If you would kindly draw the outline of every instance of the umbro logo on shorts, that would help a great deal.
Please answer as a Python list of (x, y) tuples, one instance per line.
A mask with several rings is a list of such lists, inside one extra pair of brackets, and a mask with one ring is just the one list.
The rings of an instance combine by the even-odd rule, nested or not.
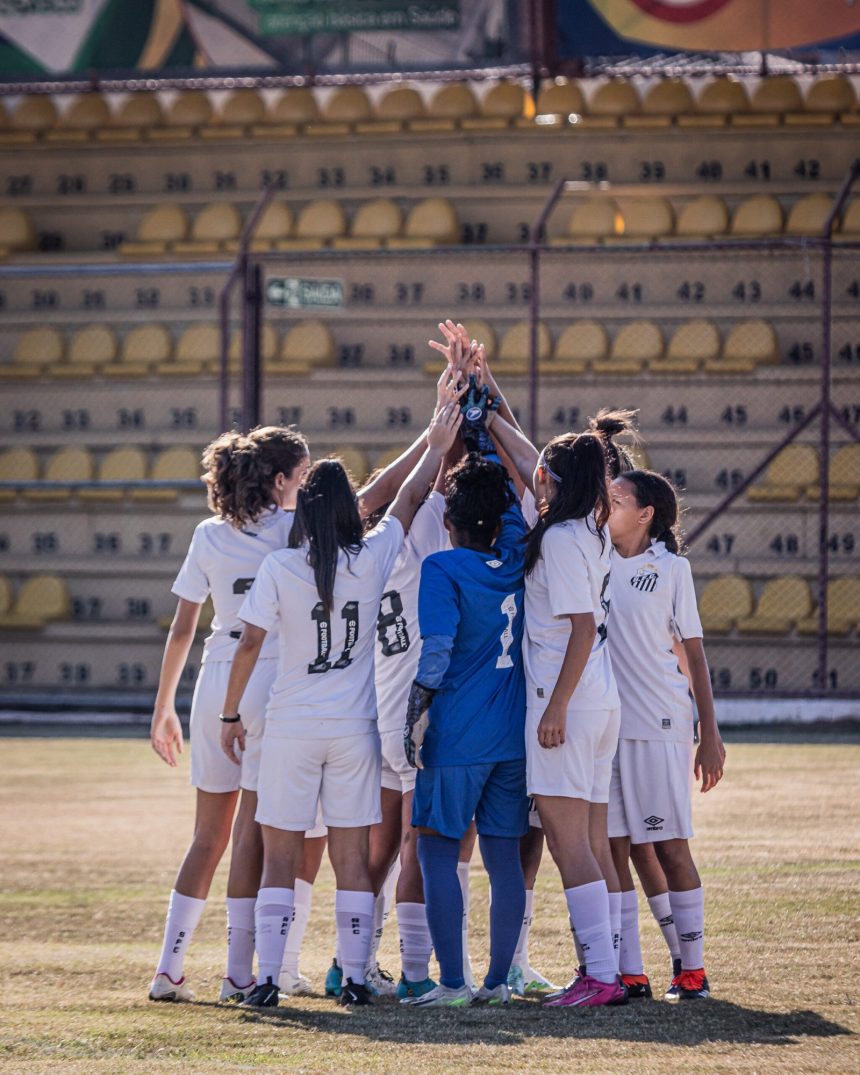
[(656, 587), (659, 577), (657, 570), (653, 564), (649, 563), (641, 567), (630, 581), (631, 586), (643, 592), (653, 592)]
[(647, 829), (646, 831), (662, 831), (664, 818), (659, 817), (655, 815), (652, 815), (644, 819)]

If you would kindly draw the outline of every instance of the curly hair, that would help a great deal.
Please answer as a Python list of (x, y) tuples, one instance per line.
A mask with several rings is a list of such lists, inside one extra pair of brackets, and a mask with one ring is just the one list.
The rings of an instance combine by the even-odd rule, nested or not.
[(466, 534), (477, 544), (488, 545), (492, 542), (500, 525), (502, 515), (513, 502), (514, 495), (505, 469), (498, 463), (484, 459), (476, 453), (472, 453), (447, 472), (445, 480), (445, 513), (453, 528)]
[(258, 519), (273, 503), (276, 477), (280, 472), (289, 478), (297, 465), (308, 457), (308, 445), (304, 436), (295, 430), (272, 426), (258, 428), (245, 435), (232, 431), (226, 432), (206, 446), (202, 455), (203, 479), (208, 488), (208, 502), (211, 510), (238, 529)]

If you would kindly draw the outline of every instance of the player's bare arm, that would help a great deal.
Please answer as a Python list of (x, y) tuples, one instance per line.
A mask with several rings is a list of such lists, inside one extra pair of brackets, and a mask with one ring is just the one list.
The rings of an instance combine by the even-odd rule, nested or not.
[(699, 741), (694, 762), (694, 773), (697, 780), (701, 779), (701, 792), (705, 793), (715, 787), (723, 777), (726, 754), (717, 723), (706, 656), (701, 637), (684, 640), (683, 646), (689, 669), (689, 676), (699, 717)]
[(175, 708), (175, 696), (182, 671), (186, 664), (194, 639), (201, 608), (200, 604), (180, 598), (168, 635), (163, 656), (158, 691), (151, 721), (150, 736), (152, 748), (171, 767), (177, 766), (177, 755), (183, 753), (183, 734), (181, 724)]
[(238, 741), (240, 751), (245, 751), (245, 729), (241, 720), (233, 722), (232, 718), (239, 716), (239, 704), (258, 659), (267, 632), (261, 628), (246, 622), (236, 648), (231, 667), (225, 699), (222, 710), (221, 745), (223, 751), (230, 760), (239, 765), (240, 761), (235, 752), (235, 746)]
[(565, 741), (565, 734), (568, 705), (587, 663), (597, 631), (593, 614), (589, 612), (570, 615), (571, 632), (557, 681), (546, 709), (538, 725), (537, 732), (539, 744), (548, 749), (562, 745)]
[(445, 405), (441, 411), (434, 415), (427, 433), (427, 447), (421, 459), (399, 491), (387, 514), (398, 519), (407, 533), (415, 514), (429, 487), (436, 479), (444, 457), (453, 444), (463, 419), (456, 400)]
[(534, 493), (534, 472), (538, 462), (539, 453), (524, 434), (504, 419), (501, 414), (497, 413), (492, 422), (492, 434), (502, 449), (513, 464), (524, 486)]

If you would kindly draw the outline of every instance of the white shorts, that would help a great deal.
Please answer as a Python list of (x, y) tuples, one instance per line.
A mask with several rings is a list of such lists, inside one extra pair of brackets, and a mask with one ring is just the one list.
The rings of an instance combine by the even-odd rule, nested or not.
[(231, 665), (230, 661), (203, 662), (196, 682), (191, 708), (190, 729), (191, 751), (191, 784), (203, 791), (214, 793), (232, 792), (240, 788), (256, 792), (260, 762), (260, 752), (268, 697), (277, 672), (278, 658), (266, 658), (257, 661), (239, 705), (239, 710), (246, 733), (246, 750), (238, 753), (242, 764), (234, 765), (224, 754), (220, 746), (221, 723), (219, 719), (225, 699)]
[(612, 764), (617, 747), (620, 722), (620, 710), (568, 710), (565, 741), (560, 747), (548, 748), (541, 747), (537, 738), (537, 728), (545, 709), (545, 704), (527, 708), (526, 723), (527, 782), (529, 796), (540, 795), (578, 798), (594, 803), (608, 803)]
[(402, 729), (394, 731), (384, 731), (380, 733), (382, 757), (381, 782), (381, 787), (404, 794), (414, 791), (417, 774), (417, 769), (409, 764), (405, 755), (403, 732)]
[(381, 822), (380, 789), (381, 752), (378, 732), (324, 739), (299, 739), (271, 734), (270, 724), (264, 733), (258, 787), (257, 823), (284, 830), (310, 832), (317, 824), (318, 802), (324, 824), (329, 827), (358, 827)]
[(613, 762), (608, 815), (608, 833), (610, 837), (629, 837), (633, 844), (643, 844), (672, 839), (690, 839), (693, 835), (691, 815), (691, 791), (693, 748), (691, 743), (621, 739)]

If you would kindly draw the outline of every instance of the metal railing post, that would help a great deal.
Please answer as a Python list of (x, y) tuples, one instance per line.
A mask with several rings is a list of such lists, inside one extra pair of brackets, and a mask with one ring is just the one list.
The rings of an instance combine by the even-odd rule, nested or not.
[(537, 444), (538, 436), (538, 333), (540, 310), (540, 255), (544, 240), (544, 227), (546, 220), (556, 203), (567, 181), (563, 178), (558, 181), (538, 216), (532, 224), (529, 235), (530, 289), (529, 303), (530, 311), (529, 368), (529, 411), (528, 432), (532, 443)]
[(262, 397), (260, 344), (262, 324), (262, 267), (252, 259), (245, 257), (243, 261), (243, 319), (242, 342), (242, 396), (241, 407), (243, 431), (247, 432), (259, 424), (261, 420), (261, 401)]

